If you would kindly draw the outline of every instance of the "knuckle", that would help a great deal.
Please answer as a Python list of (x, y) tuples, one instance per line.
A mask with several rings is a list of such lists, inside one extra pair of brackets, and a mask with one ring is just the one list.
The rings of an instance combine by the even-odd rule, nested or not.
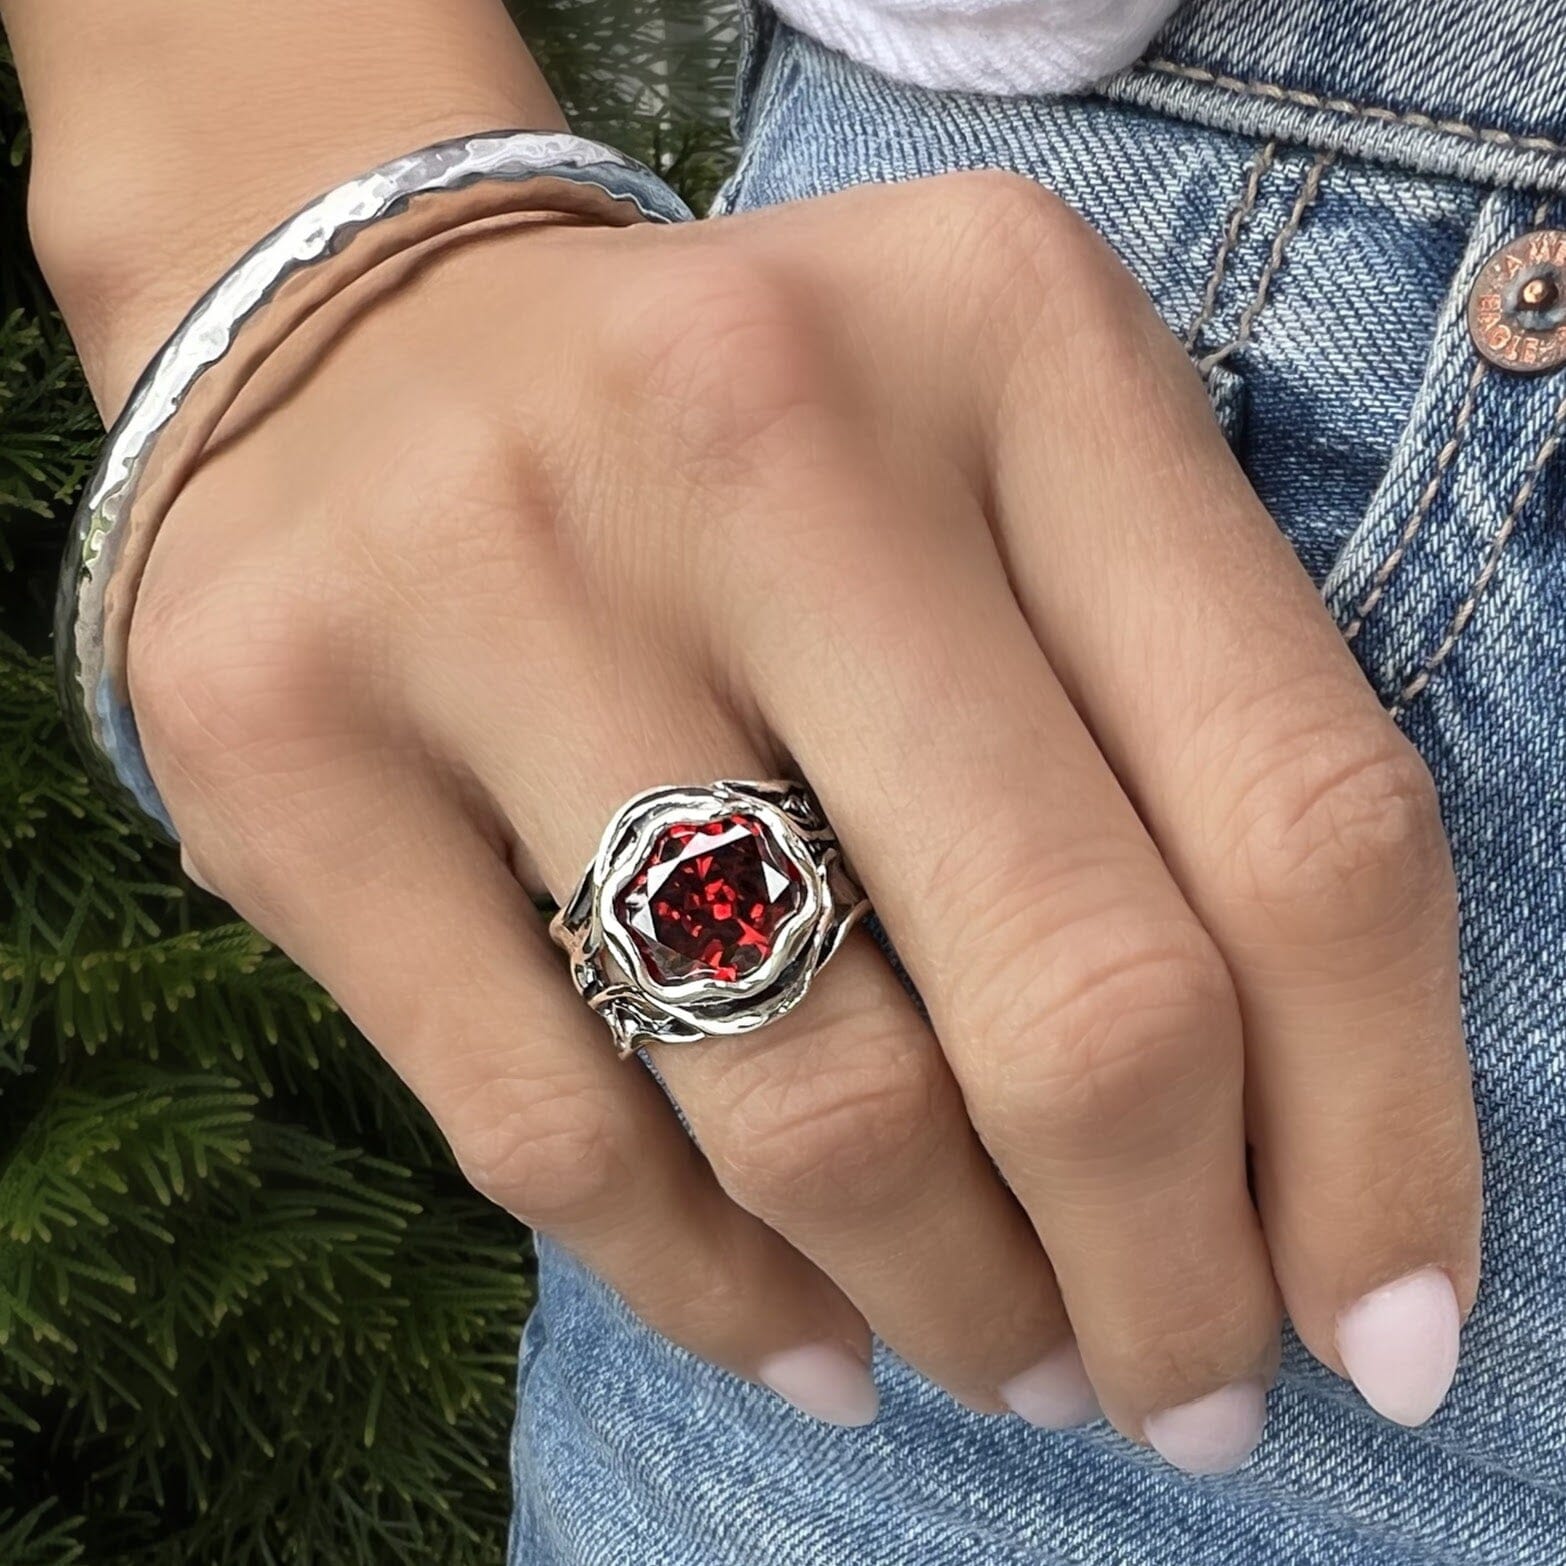
[(1038, 314), (1040, 302), (1062, 291), (1070, 297), (1074, 310), (1091, 304), (1096, 295), (1091, 279), (1105, 271), (1106, 249), (1086, 221), (1057, 195), (1030, 177), (1005, 171), (985, 170), (946, 175), (929, 182), (931, 201), (924, 217), (935, 224), (936, 251), (945, 261), (937, 280), (943, 288), (960, 277), (962, 288), (986, 314), (999, 306), (1016, 305), (1025, 317)]
[(633, 1171), (628, 1170), (620, 1114), (603, 1095), (528, 1086), (510, 1104), (492, 1081), (476, 1099), (484, 1106), (458, 1115), (448, 1131), (459, 1168), (477, 1192), (531, 1226), (547, 1231), (566, 1230), (603, 1214), (626, 1192)]
[(911, 1161), (918, 1155), (941, 1095), (940, 1072), (933, 1048), (910, 1048), (907, 1040), (853, 1029), (833, 1035), (829, 1056), (812, 1052), (811, 1069), (758, 1081), (731, 1111), (723, 1142), (711, 1152), (720, 1183), (737, 1202), (764, 1219), (805, 1218), (838, 1212), (851, 1205), (856, 1211), (874, 1210), (894, 1200), (906, 1187)]
[(1157, 387), (1147, 406), (1156, 411), (1174, 388), (1181, 411), (1207, 403), (1188, 358), (1143, 289), (1092, 225), (1059, 196), (1028, 177), (999, 170), (950, 175), (943, 221), (936, 226), (942, 238), (932, 247), (946, 262), (929, 275), (948, 310), (952, 298), (965, 299), (1004, 367), (1036, 363), (1041, 355), (1059, 367), (1058, 384), (1071, 387), (1073, 400), (1112, 422), (1122, 419), (1128, 388)]
[(923, 195), (920, 217), (927, 220), (932, 210), (944, 216), (950, 233), (961, 244), (967, 258), (982, 269), (993, 258), (998, 244), (1003, 251), (1015, 246), (1018, 252), (1037, 259), (1040, 249), (1061, 237), (1068, 245), (1087, 225), (1063, 199), (1033, 178), (1007, 170), (985, 169), (950, 173), (905, 188)]
[(788, 432), (801, 415), (821, 405), (830, 384), (829, 359), (802, 291), (775, 270), (739, 254), (710, 254), (647, 286), (633, 304), (613, 313), (611, 344), (613, 389), (642, 414), (650, 414), (661, 439), (671, 441), (684, 457), (730, 463), (773, 435)]
[(1242, 897), (1325, 936), (1361, 933), (1366, 919), (1379, 924), (1429, 897), (1449, 864), (1438, 798), (1432, 778), (1415, 749), (1389, 726), (1383, 733), (1301, 745), (1275, 763), (1242, 800), (1242, 844), (1236, 860), (1242, 874)]
[(978, 1003), (979, 1035), (988, 1041), (992, 1079), (987, 1094), (986, 1133), (1009, 1142), (1036, 1142), (1041, 1134), (1067, 1152), (1085, 1136), (1100, 1138), (1106, 1128), (1142, 1126), (1149, 1111), (1162, 1114), (1209, 1090), (1214, 1067), (1221, 1067), (1238, 1035), (1237, 1004), (1227, 969), (1210, 940), (1194, 923), (1163, 929), (1113, 914), (1073, 928), (1058, 955), (1024, 947), (1009, 967), (993, 969), (986, 998)]

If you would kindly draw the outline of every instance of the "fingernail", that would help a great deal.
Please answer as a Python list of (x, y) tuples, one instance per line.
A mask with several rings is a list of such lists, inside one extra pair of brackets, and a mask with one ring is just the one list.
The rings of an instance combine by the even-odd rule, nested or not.
[(1089, 1423), (1101, 1417), (1101, 1410), (1084, 1368), (1076, 1340), (1068, 1340), (1036, 1364), (1001, 1385), (998, 1390), (1001, 1398), (1011, 1410), (1036, 1428), (1063, 1430)]
[(824, 1343), (793, 1348), (771, 1356), (759, 1366), (759, 1377), (770, 1389), (808, 1415), (839, 1426), (862, 1426), (873, 1422), (878, 1412), (880, 1400), (869, 1368), (848, 1349), (835, 1344)]
[(1144, 1420), (1143, 1431), (1156, 1452), (1172, 1465), (1190, 1474), (1203, 1475), (1227, 1473), (1239, 1468), (1258, 1446), (1266, 1416), (1266, 1391), (1259, 1381), (1236, 1382), (1188, 1403), (1154, 1413)]
[(199, 874), (183, 845), (179, 853), (181, 867), (189, 880), (198, 887), (214, 896), (219, 896), (215, 889)]
[(1372, 1408), (1394, 1422), (1410, 1427), (1424, 1423), (1439, 1407), (1452, 1383), (1458, 1363), (1461, 1316), (1453, 1285), (1442, 1269), (1421, 1269), (1368, 1294), (1342, 1312), (1337, 1323), (1336, 1345), (1350, 1378)]

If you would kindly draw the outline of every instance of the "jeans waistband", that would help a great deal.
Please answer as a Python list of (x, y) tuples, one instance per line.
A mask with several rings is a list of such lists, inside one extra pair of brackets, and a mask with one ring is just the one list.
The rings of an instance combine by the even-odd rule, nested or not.
[(1262, 134), (1397, 162), (1486, 183), (1552, 190), (1566, 189), (1566, 0), (1188, 0), (1141, 61), (1100, 86), (1107, 95), (1247, 134)]

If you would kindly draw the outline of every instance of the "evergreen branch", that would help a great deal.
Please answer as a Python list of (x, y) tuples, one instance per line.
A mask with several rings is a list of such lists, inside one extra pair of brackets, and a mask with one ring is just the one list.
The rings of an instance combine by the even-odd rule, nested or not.
[(53, 331), (18, 307), (0, 320), (0, 517), (13, 508), (52, 518), (58, 505), (71, 499), (85, 479), (95, 458), (102, 427), (75, 357), (58, 351)]
[[(466, 1189), (429, 1117), (310, 977), (181, 876), (174, 855), (91, 786), (64, 733), (47, 652), (49, 611), (68, 512), (94, 460), (99, 425), (77, 363), (24, 243), (23, 200), (29, 141), (14, 69), (0, 40), (0, 1494), (0, 1561), (6, 1566), (414, 1566), (486, 1566), (502, 1557), (515, 1342), (531, 1298), (531, 1266), (520, 1230)], [(703, 0), (517, 0), (516, 10), (576, 126), (651, 162), (699, 208), (728, 166), (725, 97), (735, 29)]]
[(8, 1566), (75, 1566), (84, 1559), (80, 1536), (81, 1518), (59, 1517), (56, 1502), (46, 1500), (24, 1513), (0, 1511), (0, 1560)]

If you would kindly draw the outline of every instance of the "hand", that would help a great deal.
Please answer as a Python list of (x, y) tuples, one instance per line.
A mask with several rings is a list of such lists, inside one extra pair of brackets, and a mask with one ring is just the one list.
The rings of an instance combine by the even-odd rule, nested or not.
[[(133, 696), (152, 769), (200, 875), (323, 981), (434, 1114), (477, 1188), (576, 1251), (669, 1337), (834, 1419), (870, 1417), (869, 1330), (971, 1406), (1065, 1424), (1093, 1410), (1082, 1366), (1114, 1424), (1193, 1470), (1231, 1466), (1257, 1437), (1285, 1305), (1307, 1345), (1397, 1420), (1423, 1420), (1443, 1393), (1477, 1277), (1478, 1155), (1458, 1009), (1453, 884), (1430, 778), (1376, 701), (1219, 435), (1195, 374), (1139, 289), (1088, 229), (1031, 183), (969, 174), (669, 230), (528, 229), (453, 240), (303, 336), (257, 386), (165, 525), (140, 592), (130, 652)], [(650, 784), (775, 776), (795, 763), (816, 787), (931, 1014), (928, 1027), (867, 934), (856, 934), (796, 1012), (753, 1038), (662, 1050), (657, 1062), (695, 1129), (698, 1155), (648, 1074), (616, 1062), (603, 1027), (575, 996), (523, 883), (566, 895), (618, 804)]]

